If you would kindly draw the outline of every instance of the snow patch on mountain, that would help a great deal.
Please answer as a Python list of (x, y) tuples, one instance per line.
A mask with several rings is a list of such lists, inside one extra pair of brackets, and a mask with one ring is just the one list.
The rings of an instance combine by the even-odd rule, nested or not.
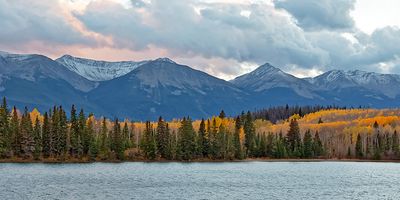
[(55, 60), (59, 63), (63, 65), (72, 71), (84, 77), (89, 80), (94, 81), (105, 81), (109, 80), (125, 75), (143, 64), (147, 63), (147, 61), (136, 62), (132, 61), (124, 61), (116, 62), (100, 61), (88, 59), (74, 57), (69, 55), (65, 55)]

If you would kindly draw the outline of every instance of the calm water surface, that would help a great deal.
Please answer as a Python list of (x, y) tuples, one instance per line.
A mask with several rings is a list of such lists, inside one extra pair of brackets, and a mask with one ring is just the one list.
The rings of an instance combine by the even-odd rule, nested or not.
[(117, 164), (105, 163), (81, 164), (0, 164), (0, 199), (400, 199), (400, 163), (363, 163), (341, 162), (313, 162), (309, 163), (289, 162), (242, 162), (238, 163), (121, 163)]

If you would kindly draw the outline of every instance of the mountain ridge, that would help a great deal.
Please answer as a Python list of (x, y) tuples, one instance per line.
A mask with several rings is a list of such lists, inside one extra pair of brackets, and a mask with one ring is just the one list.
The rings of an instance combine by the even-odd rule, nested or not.
[(140, 120), (153, 119), (157, 118), (159, 114), (169, 119), (190, 115), (195, 118), (207, 117), (217, 113), (223, 109), (229, 114), (234, 115), (243, 110), (252, 110), (265, 107), (284, 104), (299, 105), (327, 105), (385, 107), (400, 107), (400, 88), (395, 87), (400, 85), (400, 75), (392, 74), (383, 74), (358, 70), (331, 70), (313, 78), (299, 78), (285, 72), (267, 63), (250, 72), (237, 77), (229, 81), (224, 80), (188, 66), (179, 64), (168, 58), (159, 58), (154, 60), (109, 62), (75, 57), (66, 55), (54, 60), (42, 55), (34, 54), (16, 54), (0, 52), (0, 95), (5, 96), (10, 99), (12, 104), (25, 105), (47, 110), (56, 104), (67, 106), (78, 104), (92, 112), (107, 116), (132, 118)]

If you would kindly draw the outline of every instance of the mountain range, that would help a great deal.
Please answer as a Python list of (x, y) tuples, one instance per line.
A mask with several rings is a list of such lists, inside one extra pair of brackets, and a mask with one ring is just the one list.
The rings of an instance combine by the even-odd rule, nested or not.
[(248, 73), (229, 81), (223, 80), (165, 58), (137, 62), (131, 61), (113, 62), (92, 60), (65, 55), (55, 60), (42, 55), (31, 54), (25, 55), (0, 52), (0, 95), (8, 98), (10, 104), (20, 107), (27, 106), (31, 108), (35, 107), (42, 111), (48, 110), (55, 105), (69, 107), (73, 104), (85, 108), (86, 111), (109, 117), (129, 118), (135, 120), (154, 120), (160, 115), (168, 119), (190, 116), (194, 118), (207, 117), (216, 114), (223, 109), (227, 113), (231, 115), (237, 114), (243, 110), (252, 110), (277, 105), (316, 105), (365, 106), (378, 108), (389, 107), (398, 107), (400, 103), (400, 76), (395, 74), (382, 74), (357, 70), (349, 71), (333, 70), (312, 78), (298, 78), (283, 71), (267, 63)]

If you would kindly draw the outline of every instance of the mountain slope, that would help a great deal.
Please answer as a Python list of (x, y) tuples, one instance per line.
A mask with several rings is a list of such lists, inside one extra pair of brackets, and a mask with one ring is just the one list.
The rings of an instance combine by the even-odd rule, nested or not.
[(177, 64), (167, 59), (159, 59), (147, 63), (127, 74), (118, 78), (105, 82), (100, 83), (99, 87), (89, 93), (89, 97), (91, 101), (96, 102), (102, 107), (111, 112), (111, 115), (123, 117), (131, 117), (142, 120), (147, 119), (155, 119), (160, 115), (168, 119), (186, 116), (190, 116), (196, 118), (210, 116), (217, 113), (222, 109), (231, 114), (235, 114), (242, 109), (249, 95), (229, 82), (216, 78), (200, 71), (195, 70), (187, 66)]
[(79, 58), (68, 55), (65, 55), (55, 60), (59, 63), (63, 65), (72, 71), (84, 77), (89, 80), (94, 81), (105, 81), (113, 79), (124, 75), (130, 72), (134, 69), (146, 63), (147, 61), (138, 62), (128, 61), (114, 62), (100, 61), (82, 58)]
[(96, 83), (90, 81), (82, 77), (75, 73), (68, 70), (63, 66), (47, 57), (39, 55), (25, 55), (9, 54), (4, 52), (0, 54), (0, 96), (6, 96), (9, 100), (11, 105), (35, 107), (44, 110), (50, 109), (53, 105), (62, 105), (69, 106), (73, 103), (91, 108), (96, 107), (88, 103), (84, 97), (84, 93), (88, 92), (96, 87)]
[(249, 73), (240, 76), (230, 81), (239, 87), (248, 89), (253, 91), (262, 93), (274, 88), (283, 88), (287, 89), (292, 90), (298, 95), (307, 98), (313, 98), (318, 96), (313, 92), (313, 85), (306, 81), (298, 78), (292, 75), (288, 74), (277, 68), (273, 66), (268, 63), (262, 65), (253, 71)]

